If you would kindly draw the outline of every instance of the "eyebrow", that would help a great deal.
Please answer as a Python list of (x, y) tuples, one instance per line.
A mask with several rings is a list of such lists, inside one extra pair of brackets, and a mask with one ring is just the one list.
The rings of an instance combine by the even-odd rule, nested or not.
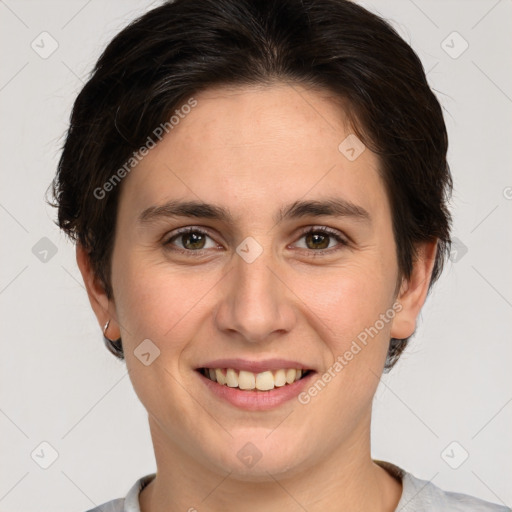
[[(308, 216), (315, 217), (327, 216), (336, 217), (348, 217), (360, 221), (371, 223), (371, 215), (362, 207), (342, 198), (333, 197), (320, 200), (297, 201), (281, 208), (273, 219), (276, 224), (284, 220), (290, 220)], [(216, 220), (233, 224), (234, 220), (233, 215), (224, 207), (199, 201), (189, 201), (171, 200), (161, 205), (148, 207), (139, 215), (138, 220), (140, 224), (148, 224), (160, 219), (180, 217), (201, 218)]]

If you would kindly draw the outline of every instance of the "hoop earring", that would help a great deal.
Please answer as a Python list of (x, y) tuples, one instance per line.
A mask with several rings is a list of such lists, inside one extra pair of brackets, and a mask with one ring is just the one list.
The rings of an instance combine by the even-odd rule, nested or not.
[(106, 335), (106, 331), (110, 322), (110, 318), (106, 323), (103, 329), (103, 336), (105, 344), (108, 350), (114, 355), (119, 358), (124, 358), (124, 353), (122, 345), (122, 341), (120, 337), (116, 340), (109, 339)]

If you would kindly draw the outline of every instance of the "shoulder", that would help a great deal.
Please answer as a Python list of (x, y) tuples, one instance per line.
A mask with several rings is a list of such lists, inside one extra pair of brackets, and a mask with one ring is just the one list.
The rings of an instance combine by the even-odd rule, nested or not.
[(88, 512), (124, 512), (124, 506), (125, 498), (118, 498), (113, 500), (112, 500), (87, 511)]
[(427, 481), (415, 477), (409, 473), (405, 473), (404, 478), (408, 483), (408, 485), (418, 496), (410, 496), (410, 504), (404, 504), (403, 512), (416, 510), (419, 505), (423, 506), (426, 511), (442, 510), (448, 512), (509, 512), (512, 510), (505, 506), (492, 503), (466, 494), (446, 491)]
[(156, 472), (142, 477), (135, 482), (129, 490), (126, 496), (122, 498), (119, 498), (109, 501), (98, 506), (86, 512), (140, 512), (139, 499), (139, 495), (142, 489), (152, 481), (156, 475)]
[(424, 512), (511, 512), (510, 508), (505, 506), (496, 504), (465, 494), (447, 491), (440, 488), (429, 481), (423, 480), (418, 478), (399, 467), (387, 462), (378, 461), (378, 464), (388, 471), (394, 476), (402, 481), (402, 495), (395, 512), (416, 512), (420, 510)]

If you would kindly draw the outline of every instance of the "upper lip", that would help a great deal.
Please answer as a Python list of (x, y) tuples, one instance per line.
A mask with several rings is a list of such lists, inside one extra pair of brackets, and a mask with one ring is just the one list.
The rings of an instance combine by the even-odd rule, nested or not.
[(290, 369), (313, 370), (312, 367), (296, 361), (284, 359), (269, 359), (258, 361), (253, 361), (240, 358), (231, 358), (229, 359), (219, 359), (207, 362), (206, 362), (197, 368), (229, 368), (259, 373), (269, 370)]

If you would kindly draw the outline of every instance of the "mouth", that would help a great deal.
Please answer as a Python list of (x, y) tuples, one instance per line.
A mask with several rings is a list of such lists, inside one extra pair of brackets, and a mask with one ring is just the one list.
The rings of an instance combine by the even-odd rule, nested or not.
[(222, 386), (249, 392), (255, 393), (272, 391), (276, 388), (286, 388), (316, 372), (314, 370), (297, 368), (285, 368), (274, 370), (267, 370), (257, 373), (245, 370), (241, 370), (234, 368), (209, 368), (204, 367), (195, 369), (205, 378)]

